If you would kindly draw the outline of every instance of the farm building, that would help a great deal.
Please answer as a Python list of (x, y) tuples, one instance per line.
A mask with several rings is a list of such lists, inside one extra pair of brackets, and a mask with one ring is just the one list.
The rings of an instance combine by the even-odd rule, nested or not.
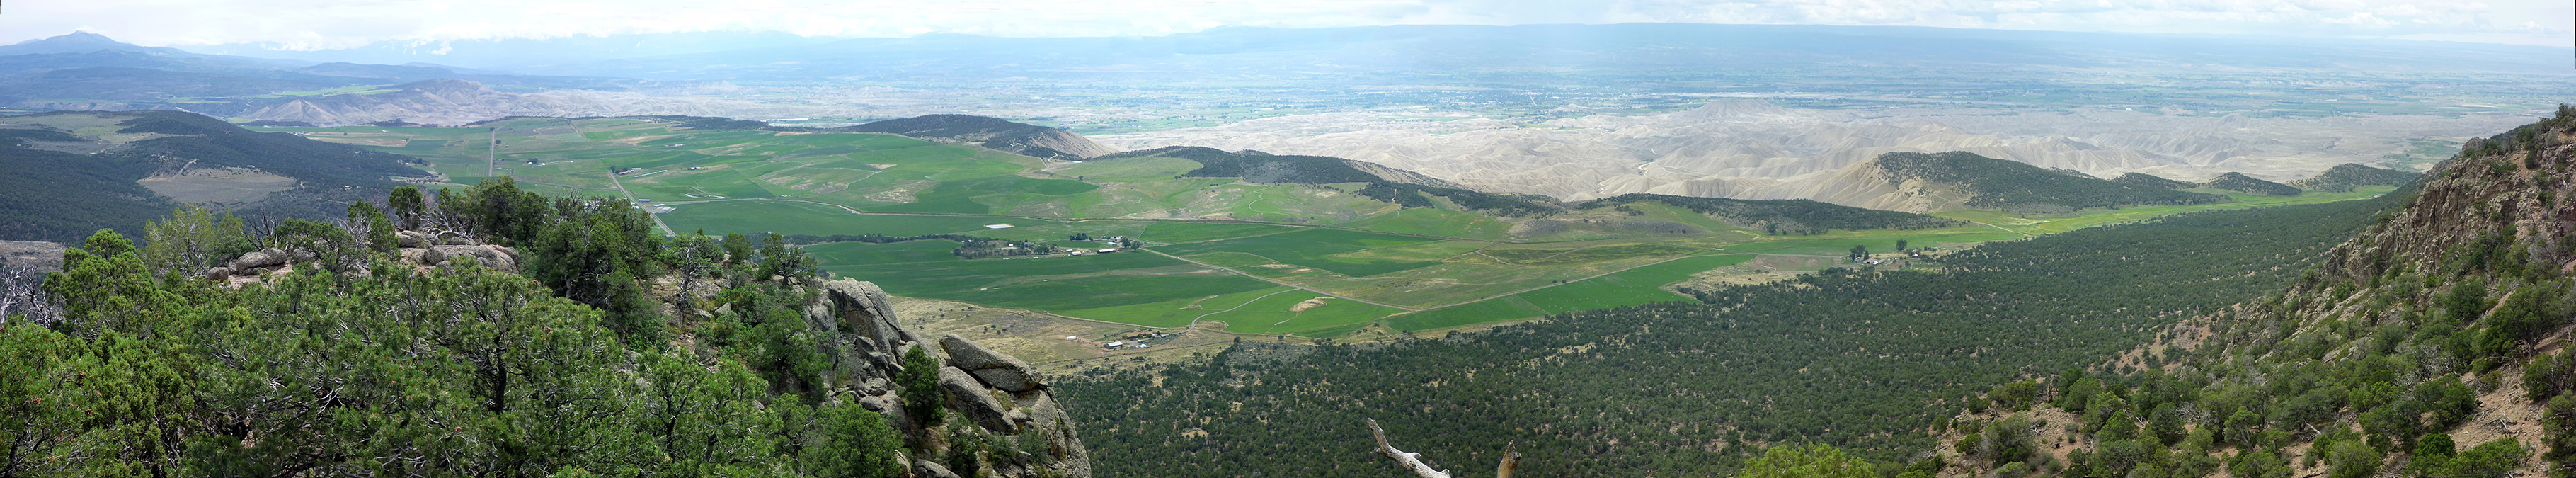
[(1119, 349), (1125, 347), (1125, 342), (1121, 341), (1115, 341), (1104, 344), (1104, 348), (1109, 349)]

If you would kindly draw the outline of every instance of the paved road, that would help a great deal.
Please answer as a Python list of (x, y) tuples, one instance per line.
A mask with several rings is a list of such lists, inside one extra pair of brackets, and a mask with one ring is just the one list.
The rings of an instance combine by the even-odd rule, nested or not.
[[(648, 209), (647, 214), (664, 233), (668, 236), (676, 236), (676, 231), (669, 227), (662, 219), (659, 214), (651, 213)], [(632, 205), (636, 199), (623, 185), (617, 174), (611, 173), (612, 184), (616, 185), (622, 196)]]

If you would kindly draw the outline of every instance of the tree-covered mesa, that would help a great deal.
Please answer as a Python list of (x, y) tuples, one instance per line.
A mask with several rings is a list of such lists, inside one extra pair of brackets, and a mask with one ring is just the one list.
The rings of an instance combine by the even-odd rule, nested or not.
[[(822, 341), (803, 319), (813, 285), (812, 261), (778, 239), (659, 237), (644, 216), (621, 201), (545, 198), (496, 178), (467, 191), (399, 189), (386, 204), (361, 203), (335, 224), (288, 220), (271, 228), (247, 227), (231, 216), (187, 209), (147, 227), (148, 243), (104, 230), (65, 253), (64, 267), (20, 299), (0, 324), (0, 476), (899, 476), (906, 456), (933, 459), (941, 431), (905, 432), (833, 390)], [(471, 239), (516, 248), (518, 274), (464, 260), (429, 268), (408, 257), (395, 231), (438, 231), (437, 241)], [(227, 281), (206, 280), (199, 273), (243, 253), (274, 248), (297, 256), (293, 265)]]
[[(1701, 300), (1579, 312), (1433, 340), (1304, 348), (1246, 339), (1202, 364), (1088, 370), (1064, 385), (1068, 404), (1091, 424), (1084, 430), (1104, 476), (1186, 476), (1217, 466), (1243, 475), (1380, 477), (1398, 473), (1388, 460), (1353, 462), (1371, 449), (1364, 419), (1382, 422), (1392, 441), (1466, 477), (1517, 441), (1523, 476), (1727, 476), (1773, 445), (1826, 444), (1869, 464), (1870, 476), (1893, 476), (1920, 466), (1927, 475), (1947, 465), (1928, 461), (1933, 435), (1963, 400), (2024, 375), (2029, 364), (2095, 363), (2137, 346), (2168, 325), (2288, 285), (2326, 250), (2396, 203), (2390, 199), (2184, 215), (1983, 246), (1933, 259), (1909, 270), (1837, 269), (1778, 283), (1690, 289)], [(1830, 459), (1772, 458), (1780, 468), (1853, 470)]]

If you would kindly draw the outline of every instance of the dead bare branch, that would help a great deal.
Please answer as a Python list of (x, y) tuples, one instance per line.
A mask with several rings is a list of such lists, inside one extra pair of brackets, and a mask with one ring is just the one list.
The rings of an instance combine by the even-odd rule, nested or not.
[(1392, 446), (1387, 439), (1384, 430), (1372, 419), (1364, 419), (1371, 430), (1378, 446), (1377, 452), (1393, 460), (1420, 478), (1451, 478), (1447, 470), (1437, 470), (1418, 459), (1419, 453), (1402, 451)]

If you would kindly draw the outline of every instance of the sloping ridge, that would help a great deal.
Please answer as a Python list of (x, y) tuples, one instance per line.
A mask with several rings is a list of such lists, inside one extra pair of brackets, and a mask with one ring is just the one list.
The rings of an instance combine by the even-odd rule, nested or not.
[(837, 131), (889, 133), (942, 142), (971, 144), (997, 150), (1041, 158), (1065, 160), (1078, 160), (1117, 152), (1067, 130), (1021, 123), (990, 117), (955, 114), (935, 114), (915, 117), (881, 121), (833, 129)]

